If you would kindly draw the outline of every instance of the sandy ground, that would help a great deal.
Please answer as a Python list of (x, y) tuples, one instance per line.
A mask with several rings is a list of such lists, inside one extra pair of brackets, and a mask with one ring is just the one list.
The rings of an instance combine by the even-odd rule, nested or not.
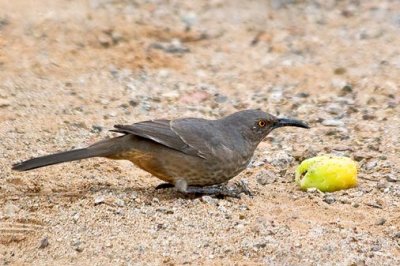
[[(0, 0), (0, 264), (67, 265), (215, 264), (232, 265), (400, 265), (400, 106), (400, 1), (373, 1), (220, 1), (130, 1), (126, 0), (54, 1)], [(307, 131), (294, 128), (277, 129), (259, 146), (248, 169), (230, 182), (245, 181), (255, 194), (253, 198), (244, 195), (241, 199), (219, 199), (208, 197), (184, 197), (171, 189), (160, 191), (153, 190), (160, 181), (125, 161), (94, 159), (64, 164), (23, 173), (12, 172), (10, 166), (14, 162), (51, 152), (84, 146), (111, 135), (108, 131), (114, 124), (135, 122), (148, 119), (190, 116), (216, 118), (245, 108), (260, 108), (273, 114), (306, 120), (313, 128)], [(349, 156), (360, 162), (359, 187), (334, 193), (302, 192), (294, 182), (294, 169), (302, 159), (324, 152)]]

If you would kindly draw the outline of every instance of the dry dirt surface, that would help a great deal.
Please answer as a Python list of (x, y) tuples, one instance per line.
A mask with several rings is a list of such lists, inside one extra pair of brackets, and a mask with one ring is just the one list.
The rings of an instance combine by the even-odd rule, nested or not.
[[(0, 0), (0, 265), (161, 265), (203, 264), (232, 265), (400, 265), (400, 12), (400, 2), (395, 0), (353, 1), (314, 0), (205, 1), (51, 0)], [(113, 134), (107, 131), (115, 125), (156, 118), (196, 117), (215, 118), (246, 108), (260, 108), (273, 114), (306, 120), (313, 129), (284, 128), (274, 131), (259, 146), (249, 167), (229, 183), (247, 182), (255, 197), (243, 195), (241, 199), (183, 196), (172, 189), (154, 190), (161, 181), (125, 161), (115, 161), (94, 158), (21, 173), (10, 171), (11, 164), (34, 156), (84, 146)], [(294, 168), (305, 158), (326, 153), (350, 156), (359, 163), (359, 187), (333, 193), (299, 190), (294, 181)]]

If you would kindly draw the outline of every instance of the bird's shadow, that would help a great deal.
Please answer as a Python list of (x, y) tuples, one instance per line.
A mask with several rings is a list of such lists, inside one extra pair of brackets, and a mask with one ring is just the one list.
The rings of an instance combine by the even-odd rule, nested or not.
[(115, 185), (111, 185), (107, 183), (98, 183), (96, 184), (86, 184), (82, 186), (78, 186), (73, 188), (62, 188), (54, 189), (50, 191), (46, 190), (21, 190), (17, 192), (4, 192), (0, 197), (5, 200), (12, 199), (12, 200), (28, 198), (42, 198), (45, 200), (50, 199), (54, 202), (58, 200), (62, 200), (68, 198), (70, 203), (82, 199), (94, 198), (100, 195), (110, 195), (116, 198), (122, 197), (127, 198), (138, 198), (143, 203), (154, 201), (154, 199), (165, 202), (180, 199), (192, 200), (201, 197), (201, 194), (184, 194), (177, 191), (173, 188), (156, 189), (156, 186), (145, 186), (131, 187)]
[[(97, 186), (91, 186), (89, 190), (91, 194), (101, 193), (105, 193), (109, 192), (116, 196), (124, 194), (136, 193), (143, 201), (151, 201), (155, 199), (155, 198), (159, 201), (173, 201), (178, 199), (191, 200), (195, 199), (200, 198), (206, 194), (197, 193), (187, 194), (182, 193), (176, 190), (173, 186), (169, 186), (165, 188), (159, 188), (159, 186), (137, 187), (128, 187), (96, 185)], [(214, 195), (212, 196), (218, 199), (223, 199), (228, 197), (221, 195)], [(160, 184), (164, 185), (165, 183)]]

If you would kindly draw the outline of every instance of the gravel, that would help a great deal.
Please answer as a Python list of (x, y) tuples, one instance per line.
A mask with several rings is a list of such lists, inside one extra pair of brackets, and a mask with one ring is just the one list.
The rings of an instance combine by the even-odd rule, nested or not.
[[(400, 168), (399, 147), (400, 103), (398, 83), (400, 29), (398, 25), (399, 4), (395, 1), (211, 1), (188, 3), (181, 1), (76, 1), (52, 1), (50, 6), (44, 1), (4, 2), (0, 11), (0, 44), (5, 53), (0, 55), (0, 149), (0, 264), (11, 265), (17, 264), (142, 265), (186, 264), (203, 265), (400, 265), (399, 246)], [(248, 169), (226, 185), (232, 186), (243, 179), (253, 196), (242, 195), (240, 199), (203, 196), (184, 196), (173, 189), (155, 190), (160, 181), (126, 161), (115, 161), (99, 158), (73, 162), (22, 173), (12, 172), (9, 166), (14, 162), (51, 152), (86, 146), (114, 134), (107, 131), (115, 125), (152, 119), (195, 116), (214, 119), (244, 108), (261, 108), (276, 116), (302, 119), (310, 123), (311, 129), (282, 128), (275, 130), (260, 144)], [(301, 191), (293, 181), (295, 168), (304, 159), (327, 152), (353, 157), (359, 164), (359, 186), (345, 191), (323, 193), (317, 190)], [(50, 9), (41, 16), (36, 11)]]

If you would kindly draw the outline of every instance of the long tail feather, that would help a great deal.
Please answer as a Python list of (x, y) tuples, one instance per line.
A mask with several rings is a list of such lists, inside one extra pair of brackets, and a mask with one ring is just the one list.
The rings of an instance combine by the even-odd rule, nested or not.
[(55, 154), (48, 155), (32, 159), (15, 164), (12, 167), (13, 170), (21, 171), (25, 171), (46, 166), (60, 163), (65, 162), (83, 159), (93, 157), (98, 155), (92, 153), (93, 152), (86, 148), (84, 149), (80, 149), (63, 152)]
[(115, 138), (104, 140), (94, 144), (86, 148), (67, 151), (35, 158), (18, 163), (14, 164), (12, 167), (13, 170), (20, 171), (25, 171), (60, 163), (78, 160), (94, 157), (105, 157), (114, 153), (116, 153), (123, 148), (122, 143), (122, 137)]

